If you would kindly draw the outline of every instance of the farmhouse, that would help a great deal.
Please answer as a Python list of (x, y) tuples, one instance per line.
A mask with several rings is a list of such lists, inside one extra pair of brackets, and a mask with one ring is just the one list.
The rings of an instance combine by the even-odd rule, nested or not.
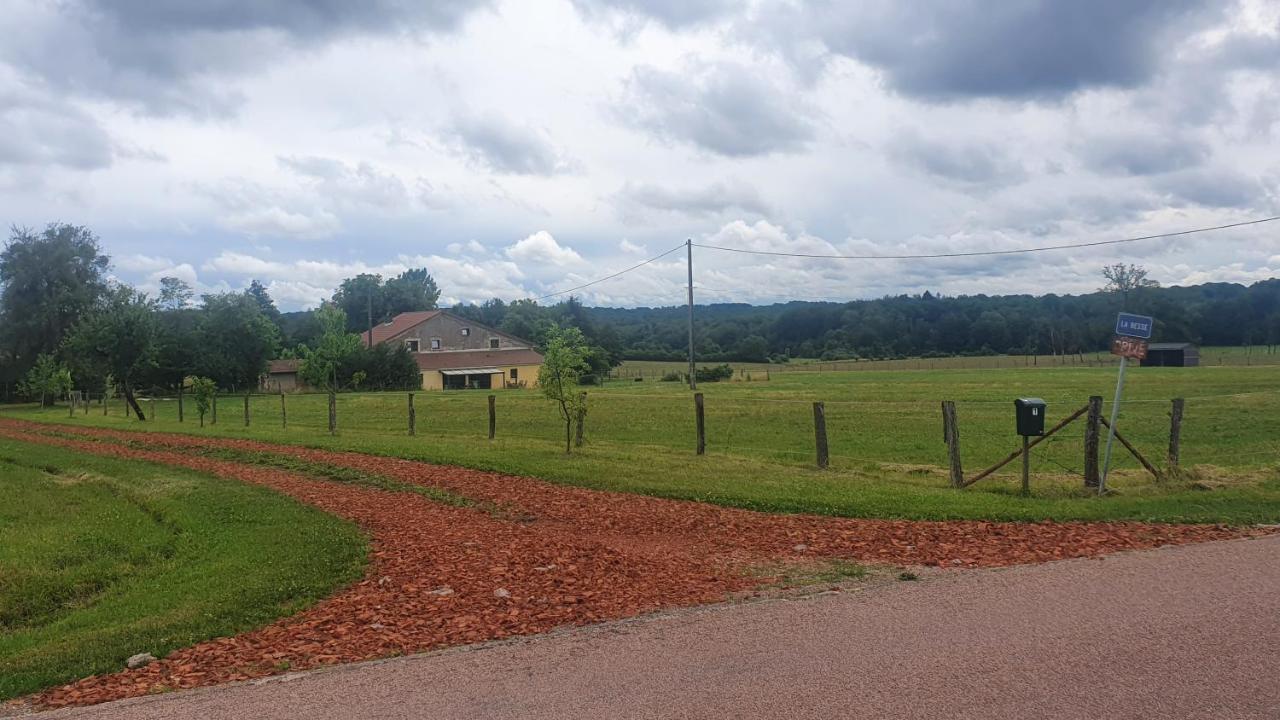
[[(413, 354), (421, 375), (421, 386), (423, 390), (535, 387), (543, 359), (530, 342), (442, 310), (403, 313), (372, 329), (372, 343), (403, 345)], [(298, 375), (300, 359), (272, 360), (262, 384), (263, 388), (275, 392), (293, 392), (304, 387)], [(370, 344), (370, 332), (361, 333), (361, 342)]]
[[(423, 390), (456, 389), (485, 389), (509, 387), (532, 387), (536, 384), (542, 358), (530, 342), (443, 310), (404, 313), (372, 329), (372, 342), (402, 344), (413, 354), (420, 370)], [(370, 343), (370, 332), (362, 333), (362, 342)]]

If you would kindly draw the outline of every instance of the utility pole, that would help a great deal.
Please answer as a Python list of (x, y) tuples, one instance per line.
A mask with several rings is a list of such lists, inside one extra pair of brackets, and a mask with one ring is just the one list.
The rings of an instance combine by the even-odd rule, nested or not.
[(691, 238), (686, 240), (687, 254), (688, 282), (688, 342), (689, 382), (691, 390), (696, 390), (696, 379), (694, 345), (694, 335), (693, 316), (694, 308), (693, 285), (692, 252)]
[(373, 337), (372, 333), (373, 329), (372, 308), (372, 290), (371, 287), (367, 294), (367, 320), (368, 328), (367, 345), (371, 350), (373, 346)]

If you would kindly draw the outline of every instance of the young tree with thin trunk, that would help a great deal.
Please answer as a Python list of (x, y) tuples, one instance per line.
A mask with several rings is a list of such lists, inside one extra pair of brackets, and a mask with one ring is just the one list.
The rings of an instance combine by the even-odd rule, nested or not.
[(191, 392), (195, 400), (200, 420), (200, 427), (204, 428), (204, 419), (206, 414), (211, 408), (217, 388), (216, 382), (209, 378), (197, 377), (191, 380)]
[(143, 411), (134, 394), (135, 387), (154, 370), (158, 333), (156, 305), (144, 295), (126, 286), (116, 286), (102, 303), (73, 327), (64, 344), (64, 354), (73, 365), (84, 369), (84, 375), (91, 377), (111, 376), (139, 420), (146, 420)]
[(578, 380), (589, 368), (586, 360), (589, 350), (582, 332), (576, 328), (553, 327), (545, 333), (542, 365), (539, 371), (538, 381), (544, 396), (556, 402), (561, 418), (565, 424), (565, 450), (568, 455), (572, 447), (572, 424), (585, 409), (585, 396), (578, 390)]

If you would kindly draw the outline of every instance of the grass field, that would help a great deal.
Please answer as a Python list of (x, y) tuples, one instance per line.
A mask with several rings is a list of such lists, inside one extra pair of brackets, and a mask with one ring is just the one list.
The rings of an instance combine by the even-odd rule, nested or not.
[[(887, 360), (847, 360), (825, 361), (814, 359), (794, 359), (787, 363), (735, 362), (730, 364), (741, 373), (741, 379), (762, 379), (768, 374), (791, 372), (832, 372), (874, 370), (929, 370), (1039, 368), (1068, 367), (1112, 367), (1118, 364), (1118, 357), (1104, 352), (1094, 352), (1075, 355), (1003, 355), (932, 358), (911, 358)], [(1206, 366), (1280, 366), (1280, 346), (1255, 346), (1251, 347), (1201, 347), (1201, 365)], [(638, 377), (657, 379), (668, 373), (685, 373), (688, 368), (687, 361), (627, 361), (611, 373), (615, 378), (626, 379)], [(716, 363), (698, 363), (705, 366)]]
[[(1189, 480), (1157, 486), (1122, 449), (1116, 452), (1118, 497), (1086, 498), (1081, 487), (1083, 422), (1036, 448), (1032, 499), (1013, 497), (1016, 465), (965, 492), (946, 488), (939, 400), (957, 401), (964, 465), (969, 475), (1016, 449), (1011, 399), (1029, 394), (1047, 399), (1051, 424), (1084, 404), (1090, 394), (1110, 396), (1115, 380), (1114, 368), (1037, 367), (996, 370), (878, 371), (773, 374), (769, 381), (705, 384), (708, 456), (694, 456), (694, 408), (689, 392), (677, 383), (614, 381), (589, 391), (588, 446), (566, 459), (560, 446), (563, 430), (551, 405), (534, 391), (497, 391), (498, 439), (487, 441), (486, 392), (416, 393), (418, 436), (406, 437), (407, 394), (343, 394), (338, 397), (339, 436), (326, 434), (326, 399), (320, 395), (288, 396), (288, 428), (282, 428), (278, 396), (254, 396), (250, 403), (251, 427), (244, 426), (241, 398), (221, 398), (219, 423), (200, 430), (192, 414), (179, 425), (174, 400), (156, 400), (156, 420), (141, 423), (122, 417), (120, 404), (67, 418), (67, 409), (8, 408), (7, 415), (51, 421), (223, 436), (246, 436), (270, 441), (349, 449), (524, 474), (580, 485), (710, 501), (749, 508), (859, 516), (1022, 519), (1125, 518), (1237, 522), (1280, 519), (1280, 447), (1280, 369), (1267, 366), (1135, 369), (1130, 375), (1120, 427), (1155, 463), (1162, 464), (1167, 440), (1169, 399), (1187, 397), (1182, 464), (1194, 468)], [(813, 469), (812, 401), (825, 401), (833, 464), (827, 471)]]
[(0, 485), (5, 495), (0, 507), (0, 700), (93, 674), (121, 669), (128, 656), (145, 651), (157, 655), (206, 639), (244, 631), (293, 613), (359, 576), (365, 560), (366, 542), (355, 526), (264, 489), (135, 461), (125, 462), (0, 439)]

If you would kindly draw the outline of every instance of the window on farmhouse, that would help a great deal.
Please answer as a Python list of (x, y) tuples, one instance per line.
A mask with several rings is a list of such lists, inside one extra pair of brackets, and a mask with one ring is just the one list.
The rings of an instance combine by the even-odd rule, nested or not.
[(489, 345), (490, 349), (499, 349), (499, 338), (489, 338)]
[(510, 376), (512, 381), (518, 380), (518, 368), (512, 368), (510, 372)]
[(405, 346), (409, 351), (414, 353), (419, 352), (420, 346), (420, 341), (417, 339), (410, 339), (405, 341)]
[(465, 327), (461, 329), (461, 335), (464, 336), (469, 336), (470, 332), (470, 328), (466, 327)]
[(438, 338), (431, 338), (430, 343), (430, 348), (433, 350), (437, 350), (441, 349), (441, 340)]

